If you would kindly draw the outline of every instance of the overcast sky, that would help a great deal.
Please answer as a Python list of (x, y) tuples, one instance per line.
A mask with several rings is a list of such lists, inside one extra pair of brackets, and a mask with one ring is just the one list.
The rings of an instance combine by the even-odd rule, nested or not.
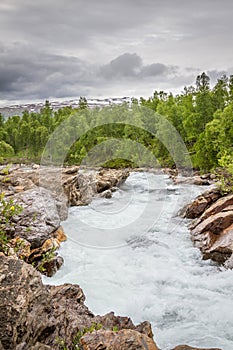
[(28, 0), (0, 0), (0, 103), (46, 99), (68, 98), (82, 96), (93, 97), (128, 96), (151, 96), (154, 90), (180, 91), (184, 85), (194, 84), (196, 75), (205, 71), (214, 79), (224, 73), (233, 75), (233, 52), (232, 45), (233, 23), (233, 0), (159, 0), (42, 0), (38, 1)]

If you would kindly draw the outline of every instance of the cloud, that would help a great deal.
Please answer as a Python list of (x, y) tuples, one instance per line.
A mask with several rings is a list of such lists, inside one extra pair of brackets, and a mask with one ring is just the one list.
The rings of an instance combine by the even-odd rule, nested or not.
[(155, 89), (166, 89), (171, 90), (180, 88), (180, 84), (192, 84), (196, 75), (203, 71), (210, 71), (210, 75), (216, 78), (219, 72), (232, 73), (233, 52), (230, 44), (233, 25), (231, 18), (233, 6), (232, 0), (216, 1), (211, 0), (201, 1), (169, 0), (162, 2), (158, 0), (121, 0), (115, 1), (103, 0), (99, 2), (92, 0), (42, 0), (38, 2), (29, 0), (0, 0), (0, 85), (1, 99), (20, 99), (58, 97), (86, 95), (136, 94), (151, 93)]
[(67, 94), (70, 96), (77, 96), (85, 92), (88, 84), (92, 82), (95, 70), (92, 65), (88, 65), (83, 61), (76, 57), (52, 54), (37, 50), (29, 46), (14, 45), (14, 46), (6, 48), (0, 52), (0, 91), (2, 98), (8, 99), (31, 98), (46, 98), (50, 96), (63, 97)]
[(142, 61), (141, 57), (136, 54), (125, 53), (119, 56), (113, 60), (108, 64), (104, 65), (101, 69), (101, 72), (105, 78), (126, 77), (133, 77), (138, 75), (138, 74), (141, 70), (142, 65)]
[(123, 87), (121, 88), (123, 95), (125, 88), (133, 91), (136, 85), (140, 86), (139, 81), (148, 81), (152, 78), (154, 83), (160, 79), (165, 80), (169, 80), (176, 75), (178, 71), (178, 67), (174, 66), (168, 66), (161, 63), (155, 63), (148, 65), (144, 65), (141, 57), (136, 54), (125, 53), (115, 58), (105, 65), (91, 64), (84, 61), (76, 57), (48, 53), (34, 48), (28, 45), (24, 46), (16, 44), (9, 47), (2, 46), (0, 53), (0, 93), (2, 98), (10, 100), (23, 99), (43, 99), (53, 97), (58, 97), (75, 96), (95, 94), (97, 90), (109, 88), (112, 92), (116, 86), (118, 88), (121, 83)]
[[(149, 64), (145, 64), (141, 56), (135, 53), (125, 53), (116, 57), (104, 65), (88, 63), (78, 57), (55, 54), (40, 50), (30, 45), (23, 45), (16, 44), (8, 46), (1, 45), (0, 56), (0, 91), (1, 99), (8, 100), (25, 100), (59, 98), (85, 96), (90, 97), (97, 96), (126, 95), (133, 96), (144, 95), (146, 97), (155, 90), (166, 89), (170, 91), (194, 83), (196, 75), (200, 73), (200, 70), (188, 67), (187, 69), (176, 65), (168, 65), (157, 62)], [(211, 78), (215, 80), (226, 72), (213, 70), (209, 72)]]
[(178, 67), (174, 66), (168, 66), (161, 63), (155, 63), (148, 65), (144, 65), (141, 57), (135, 53), (131, 54), (132, 53), (126, 53), (119, 56), (106, 65), (102, 66), (100, 70), (104, 78), (109, 79), (124, 78), (122, 79), (133, 78), (137, 78), (158, 77), (167, 76), (172, 73), (176, 73)]

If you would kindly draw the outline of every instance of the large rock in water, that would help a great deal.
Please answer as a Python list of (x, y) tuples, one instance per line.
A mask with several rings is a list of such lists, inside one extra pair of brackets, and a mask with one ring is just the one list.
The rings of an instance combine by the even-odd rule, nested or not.
[[(141, 344), (147, 345), (149, 350), (158, 350), (152, 338), (151, 326), (148, 322), (135, 326), (129, 318), (116, 316), (112, 313), (102, 316), (96, 316), (84, 305), (85, 297), (81, 288), (77, 285), (67, 284), (60, 286), (45, 286), (42, 284), (40, 274), (31, 266), (20, 260), (10, 257), (0, 256), (0, 340), (0, 349), (5, 350), (59, 350), (62, 342), (69, 349), (73, 348), (75, 338), (78, 332), (85, 328), (88, 329), (101, 322), (101, 339), (97, 338), (93, 339), (94, 331), (93, 335), (86, 332), (84, 340), (80, 339), (85, 345), (84, 349), (97, 349), (102, 339), (106, 345), (112, 342), (119, 345), (116, 349), (144, 349)], [(113, 332), (113, 327), (117, 328), (117, 332)], [(115, 349), (112, 347), (106, 347), (106, 349)], [(88, 344), (92, 344), (90, 348)]]
[(62, 180), (64, 191), (68, 199), (69, 206), (73, 206), (86, 205), (90, 203), (94, 196), (100, 196), (111, 197), (111, 191), (125, 181), (129, 175), (129, 171), (120, 169), (104, 169), (97, 171), (92, 171), (88, 170), (81, 172), (76, 171), (76, 175), (73, 171), (71, 176), (69, 167), (68, 170), (63, 170)]

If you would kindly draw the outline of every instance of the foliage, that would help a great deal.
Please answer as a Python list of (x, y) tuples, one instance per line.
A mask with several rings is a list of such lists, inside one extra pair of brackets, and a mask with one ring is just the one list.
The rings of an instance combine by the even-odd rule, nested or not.
[(10, 235), (9, 233), (15, 224), (13, 220), (14, 216), (19, 214), (22, 210), (22, 207), (15, 203), (14, 203), (13, 199), (7, 200), (5, 198), (4, 193), (1, 193), (0, 196), (0, 252), (2, 252), (7, 255), (9, 254), (10, 244), (9, 246)]
[(231, 156), (226, 153), (225, 153), (224, 157), (223, 155), (219, 162), (222, 167), (222, 168), (218, 174), (219, 184), (222, 194), (224, 194), (233, 193), (233, 153), (232, 156)]
[(81, 347), (80, 340), (86, 333), (91, 333), (94, 331), (100, 330), (102, 328), (102, 324), (96, 323), (92, 323), (91, 327), (84, 327), (83, 329), (79, 330), (77, 334), (73, 340), (71, 349), (69, 349), (64, 340), (65, 339), (59, 338), (57, 339), (57, 343), (60, 347), (61, 350), (81, 350), (80, 345)]
[(53, 248), (48, 251), (42, 254), (42, 258), (38, 262), (34, 261), (33, 264), (33, 265), (36, 269), (42, 273), (46, 271), (46, 264), (50, 262), (56, 255), (56, 248)]
[[(153, 96), (147, 99), (142, 98), (138, 99), (132, 98), (131, 105), (125, 104), (92, 109), (88, 108), (86, 97), (79, 97), (79, 108), (65, 107), (53, 112), (48, 100), (39, 113), (24, 112), (22, 117), (13, 116), (5, 120), (1, 115), (0, 120), (0, 157), (9, 159), (14, 155), (17, 159), (22, 158), (26, 161), (32, 159), (40, 159), (46, 146), (47, 154), (42, 155), (50, 164), (51, 150), (55, 163), (59, 158), (62, 150), (66, 155), (65, 164), (81, 164), (91, 160), (95, 164), (113, 167), (134, 166), (142, 166), (151, 164), (151, 160), (154, 156), (161, 166), (174, 166), (174, 153), (179, 154), (179, 142), (173, 138), (171, 131), (166, 124), (166, 120), (178, 131), (186, 146), (194, 167), (204, 172), (224, 166), (222, 160), (225, 154), (232, 157), (233, 137), (233, 76), (228, 77), (224, 75), (218, 79), (217, 83), (211, 88), (210, 79), (205, 72), (197, 76), (196, 85), (187, 87), (178, 95), (169, 94), (163, 91), (155, 91)], [(141, 149), (136, 153), (133, 143), (115, 143), (113, 147), (108, 147), (106, 142), (110, 139), (131, 140), (143, 146), (151, 153), (150, 157)], [(55, 137), (54, 132), (63, 121), (66, 121), (66, 127)], [(161, 123), (156, 113), (165, 117)], [(102, 125), (95, 128), (96, 119)], [(92, 152), (102, 145), (99, 152)], [(77, 129), (82, 135), (77, 135)], [(104, 124), (107, 120), (109, 124)]]
[(0, 158), (5, 158), (10, 157), (14, 155), (14, 150), (12, 146), (4, 141), (0, 141)]

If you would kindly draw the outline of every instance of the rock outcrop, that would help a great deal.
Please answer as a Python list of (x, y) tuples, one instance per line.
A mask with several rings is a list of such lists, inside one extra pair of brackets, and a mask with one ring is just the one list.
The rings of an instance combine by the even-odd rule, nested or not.
[(184, 217), (191, 218), (195, 218), (195, 220), (190, 224), (191, 236), (195, 246), (201, 250), (204, 259), (211, 259), (220, 264), (225, 264), (226, 267), (231, 268), (233, 267), (233, 255), (232, 257), (233, 249), (233, 194), (230, 194), (223, 197), (218, 189), (212, 189), (199, 196), (182, 210), (180, 214)]
[(124, 169), (84, 169), (77, 166), (64, 168), (48, 167), (31, 168), (27, 169), (16, 167), (8, 170), (7, 174), (1, 176), (1, 187), (7, 196), (12, 196), (17, 193), (24, 192), (33, 188), (44, 188), (51, 191), (52, 196), (56, 199), (56, 203), (60, 217), (63, 221), (67, 214), (66, 210), (67, 206), (86, 205), (90, 203), (93, 197), (101, 195), (106, 191), (114, 191), (114, 188), (126, 180), (129, 175), (129, 171)]
[(202, 194), (200, 195), (190, 203), (186, 205), (183, 209), (180, 210), (179, 215), (183, 217), (185, 217), (189, 219), (193, 219), (198, 217), (216, 201), (222, 196), (222, 195), (219, 189), (215, 187), (211, 189), (206, 191)]
[[(0, 350), (58, 350), (63, 349), (102, 350), (159, 350), (154, 341), (150, 323), (144, 322), (135, 326), (130, 318), (117, 316), (112, 312), (102, 316), (96, 316), (85, 306), (85, 296), (79, 285), (66, 284), (59, 286), (47, 286), (42, 284), (41, 275), (30, 265), (14, 257), (6, 257), (0, 252)], [(175, 350), (200, 350), (186, 345), (175, 347)], [(202, 349), (206, 350), (221, 350), (219, 349)]]
[(116, 332), (112, 331), (106, 331), (101, 330), (86, 334), (81, 338), (80, 342), (82, 346), (83, 350), (97, 350), (101, 349), (118, 350), (158, 350), (158, 349), (153, 340), (147, 336), (136, 331), (132, 330), (126, 330), (124, 329)]
[(102, 316), (96, 316), (84, 305), (85, 297), (81, 288), (77, 285), (66, 284), (61, 286), (43, 286), (40, 275), (32, 266), (27, 264), (21, 260), (11, 257), (6, 257), (2, 254), (0, 257), (0, 330), (1, 348), (5, 350), (15, 350), (47, 349), (60, 350), (61, 343), (69, 349), (73, 349), (75, 344), (82, 344), (83, 349), (101, 349), (100, 344), (103, 344), (102, 348), (111, 349), (144, 349), (147, 347), (152, 350), (158, 350), (152, 338), (153, 337), (150, 325), (147, 321), (137, 326), (135, 326), (129, 318), (116, 316), (112, 313)]
[(49, 323), (48, 311), (51, 300), (51, 296), (45, 287), (43, 287), (39, 273), (29, 265), (18, 259), (10, 258), (1, 255), (0, 258), (1, 281), (0, 288), (0, 337), (3, 349), (15, 350), (18, 344), (24, 343), (28, 344), (28, 348), (36, 343), (40, 336), (45, 330)]

